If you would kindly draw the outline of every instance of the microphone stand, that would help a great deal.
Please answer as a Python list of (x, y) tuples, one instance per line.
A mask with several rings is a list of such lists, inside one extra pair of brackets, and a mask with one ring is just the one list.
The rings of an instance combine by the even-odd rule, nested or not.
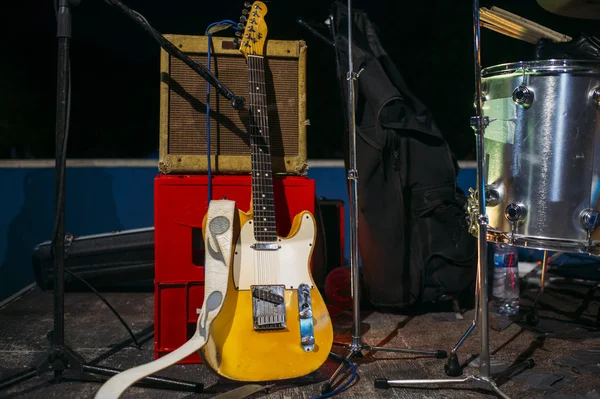
[[(36, 361), (32, 367), (12, 375), (0, 381), (0, 390), (4, 389), (48, 372), (52, 372), (54, 382), (59, 384), (65, 371), (70, 370), (78, 372), (80, 381), (89, 381), (81, 373), (87, 373), (111, 377), (121, 372), (122, 370), (101, 366), (86, 364), (82, 356), (65, 344), (64, 323), (64, 281), (65, 239), (64, 235), (66, 151), (69, 125), (70, 103), (70, 61), (69, 56), (72, 23), (71, 8), (77, 6), (81, 0), (58, 0), (57, 21), (58, 54), (57, 67), (56, 139), (55, 190), (55, 226), (52, 243), (54, 266), (53, 307), (53, 331), (49, 332), (50, 347), (46, 353)], [(136, 385), (164, 389), (169, 389), (193, 392), (202, 392), (204, 387), (203, 383), (195, 383), (174, 379), (149, 376), (140, 380)], [(232, 102), (235, 106), (237, 97), (232, 96)]]
[[(359, 266), (358, 229), (359, 212), (358, 181), (359, 175), (357, 165), (356, 135), (355, 82), (360, 75), (354, 69), (352, 55), (352, 13), (351, 0), (347, 0), (348, 12), (348, 55), (349, 69), (346, 76), (348, 93), (347, 106), (345, 114), (348, 123), (349, 135), (349, 155), (347, 177), (349, 181), (350, 227), (350, 252), (351, 285), (353, 304), (353, 331), (350, 344), (333, 343), (344, 347), (350, 351), (344, 359), (349, 360), (355, 356), (362, 357), (362, 350), (415, 354), (432, 356), (439, 359), (447, 358), (447, 352), (443, 350), (430, 350), (373, 346), (363, 343), (360, 325), (361, 320), (360, 311), (360, 270)], [(335, 42), (327, 40), (301, 18), (296, 21), (326, 43), (334, 48), (336, 53), (336, 65), (339, 77), (341, 69), (335, 41), (336, 34), (333, 17), (329, 17), (328, 24)], [(326, 394), (332, 391), (334, 382), (347, 363), (343, 361), (321, 388), (321, 393)]]

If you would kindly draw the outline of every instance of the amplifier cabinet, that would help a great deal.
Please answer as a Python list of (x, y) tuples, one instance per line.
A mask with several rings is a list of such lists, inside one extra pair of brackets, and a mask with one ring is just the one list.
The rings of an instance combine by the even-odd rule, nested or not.
[[(164, 174), (183, 174), (205, 173), (208, 165), (207, 154), (207, 125), (206, 116), (207, 82), (182, 61), (161, 50), (160, 122), (159, 169)], [(305, 174), (307, 168), (306, 139), (306, 89), (305, 85), (306, 65), (306, 44), (302, 41), (288, 41), (268, 40), (265, 50), (265, 76), (268, 106), (269, 127), (273, 172), (280, 174)], [(217, 174), (238, 174), (251, 172), (251, 163), (248, 132), (248, 109), (235, 110), (229, 101), (210, 86), (210, 148), (211, 170)], [(248, 69), (245, 57), (234, 47), (232, 38), (212, 37), (210, 69), (216, 77), (236, 94), (244, 97), (248, 104)], [(207, 67), (208, 41), (207, 36), (164, 35), (170, 41), (189, 57)]]

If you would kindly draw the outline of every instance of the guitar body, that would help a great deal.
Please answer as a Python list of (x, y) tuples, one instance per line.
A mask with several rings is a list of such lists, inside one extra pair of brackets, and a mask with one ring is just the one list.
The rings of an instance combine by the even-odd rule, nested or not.
[[(258, 251), (250, 247), (256, 243), (253, 232), (253, 213), (239, 212), (241, 228), (236, 242), (226, 297), (222, 309), (212, 323), (209, 340), (199, 352), (205, 363), (221, 376), (236, 381), (267, 381), (289, 379), (306, 375), (318, 369), (326, 361), (333, 342), (333, 329), (325, 302), (315, 286), (310, 273), (310, 263), (315, 235), (315, 222), (311, 213), (306, 211), (296, 215), (289, 236), (279, 239), (279, 251)], [(256, 330), (251, 286), (262, 286), (285, 285), (283, 292), (286, 319), (284, 328), (269, 330)], [(301, 334), (298, 286), (303, 283), (310, 284), (314, 345), (309, 352), (301, 345)], [(265, 264), (272, 266), (269, 272), (258, 271)]]

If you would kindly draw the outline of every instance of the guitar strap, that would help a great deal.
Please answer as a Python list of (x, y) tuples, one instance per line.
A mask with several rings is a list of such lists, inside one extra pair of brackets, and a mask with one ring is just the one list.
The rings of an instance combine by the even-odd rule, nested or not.
[(142, 378), (151, 375), (176, 363), (197, 351), (205, 345), (209, 337), (211, 323), (221, 310), (227, 290), (233, 243), (233, 234), (234, 218), (236, 211), (235, 202), (230, 200), (212, 200), (209, 204), (206, 223), (205, 240), (205, 292), (203, 305), (198, 318), (196, 332), (187, 342), (176, 350), (152, 362), (129, 369), (114, 376), (104, 383), (96, 394), (95, 399), (111, 399), (118, 398), (129, 387)]

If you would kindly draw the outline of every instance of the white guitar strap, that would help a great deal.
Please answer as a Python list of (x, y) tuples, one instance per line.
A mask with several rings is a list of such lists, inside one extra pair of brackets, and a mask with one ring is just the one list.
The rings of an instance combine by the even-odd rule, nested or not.
[(118, 398), (129, 387), (142, 378), (151, 375), (176, 363), (197, 351), (204, 346), (208, 339), (211, 323), (221, 310), (227, 290), (233, 242), (233, 231), (234, 217), (236, 210), (234, 201), (228, 200), (212, 200), (209, 205), (207, 216), (205, 236), (205, 292), (203, 306), (199, 315), (196, 332), (187, 342), (176, 350), (152, 362), (129, 369), (114, 376), (104, 383), (96, 394), (95, 399), (111, 399)]

